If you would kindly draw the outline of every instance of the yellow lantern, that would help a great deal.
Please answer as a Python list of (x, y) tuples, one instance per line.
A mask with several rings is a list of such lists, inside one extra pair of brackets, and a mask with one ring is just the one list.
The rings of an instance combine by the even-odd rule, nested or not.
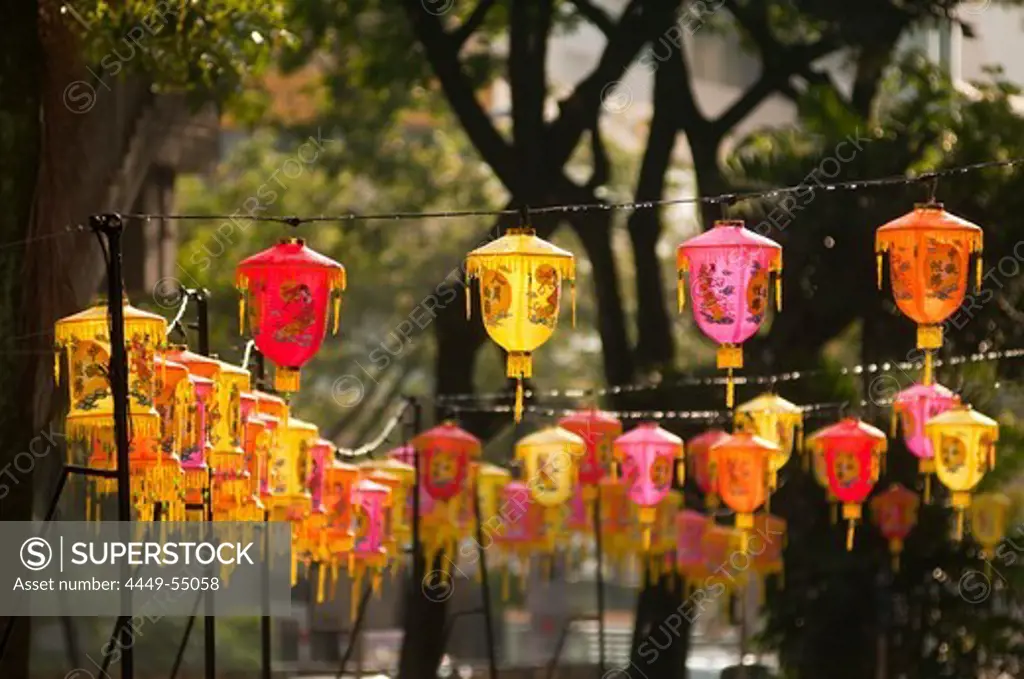
[(268, 470), (270, 495), (264, 502), (270, 513), (272, 520), (291, 522), (293, 539), (292, 568), (293, 583), (297, 581), (297, 570), (300, 557), (303, 561), (309, 558), (315, 546), (311, 542), (307, 520), (312, 510), (312, 497), (306, 485), (309, 474), (312, 447), (319, 438), (317, 426), (290, 416), (278, 427), (279, 443), (271, 449), (271, 458)]
[(769, 457), (769, 492), (776, 490), (778, 472), (790, 458), (795, 446), (797, 452), (802, 448), (803, 412), (800, 407), (773, 393), (765, 393), (737, 407), (735, 413), (735, 425), (737, 430), (749, 432), (774, 443), (780, 448)]
[(477, 463), (477, 468), (475, 476), (479, 501), (481, 523), (485, 525), (496, 517), (500, 517), (500, 512), (502, 500), (502, 490), (512, 479), (509, 471), (501, 467), (486, 463)]
[(996, 547), (1002, 542), (1006, 535), (1006, 529), (1011, 507), (1011, 502), (1008, 496), (1001, 493), (983, 493), (976, 495), (970, 509), (970, 529), (975, 540), (981, 547), (981, 557), (987, 561), (994, 559), (996, 555)]
[(329, 564), (331, 572), (332, 596), (337, 583), (340, 565), (347, 562), (347, 557), (354, 544), (353, 521), (352, 492), (359, 479), (359, 467), (332, 459), (324, 468), (324, 486), (322, 500), (325, 515), (324, 534), (321, 544), (325, 558), (324, 562)]
[(586, 443), (580, 436), (559, 427), (549, 427), (522, 438), (516, 445), (515, 452), (516, 459), (523, 463), (524, 471), (523, 478), (530, 490), (531, 497), (542, 506), (552, 507), (566, 503), (572, 493), (576, 480), (576, 461), (582, 458), (586, 451)]
[[(682, 507), (682, 495), (670, 491), (656, 506), (655, 520), (651, 533), (650, 551), (646, 554), (647, 567), (651, 583), (657, 583), (663, 575), (675, 572), (674, 562), (676, 543), (676, 515)], [(638, 528), (644, 528), (638, 523)]]
[(508, 352), (506, 376), (517, 380), (515, 420), (520, 422), (523, 409), (523, 380), (532, 377), (532, 353), (549, 339), (556, 326), (559, 313), (562, 281), (568, 281), (572, 287), (573, 326), (575, 323), (575, 263), (573, 255), (536, 236), (532, 228), (510, 228), (504, 236), (469, 253), (466, 260), (467, 292), (467, 318), (471, 312), (471, 298), (468, 285), (471, 278), (478, 277), (484, 325), (490, 337)]
[[(365, 477), (391, 489), (390, 522), (390, 529), (389, 533), (393, 542), (397, 545), (403, 547), (411, 542), (411, 527), (407, 511), (408, 504), (415, 481), (415, 468), (411, 465), (399, 461), (392, 458), (370, 460), (361, 465), (373, 471)], [(392, 550), (396, 554), (401, 552)]]
[(963, 513), (970, 505), (970, 492), (995, 464), (995, 445), (999, 435), (998, 422), (973, 410), (970, 406), (957, 406), (928, 420), (925, 426), (926, 434), (932, 442), (935, 458), (937, 476), (940, 482), (952, 491), (951, 504), (957, 514), (956, 533), (957, 539), (961, 539), (963, 532)]
[(167, 521), (185, 521), (185, 482), (180, 453), (183, 446), (189, 439), (190, 410), (196, 395), (189, 381), (189, 372), (184, 365), (169, 360), (162, 355), (156, 355), (157, 371), (155, 405), (161, 419), (160, 451), (166, 475), (162, 495), (166, 504)]
[(214, 380), (213, 408), (207, 413), (211, 447), (209, 461), (214, 470), (214, 482), (213, 495), (215, 519), (231, 521), (244, 520), (250, 485), (243, 444), (244, 432), (241, 397), (250, 387), (251, 377), (248, 371), (224, 362), (216, 361), (216, 374), (203, 374), (204, 364), (196, 365), (196, 372)]

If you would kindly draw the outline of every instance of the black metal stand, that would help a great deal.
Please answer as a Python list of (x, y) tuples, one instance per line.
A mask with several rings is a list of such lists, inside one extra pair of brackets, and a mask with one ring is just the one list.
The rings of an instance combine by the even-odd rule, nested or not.
[(547, 666), (545, 675), (546, 679), (553, 679), (555, 670), (560, 659), (566, 641), (571, 630), (571, 626), (576, 622), (588, 620), (597, 620), (596, 616), (577, 616), (571, 618), (565, 622), (559, 635), (552, 657)]
[(484, 617), (486, 642), (487, 644), (490, 679), (498, 679), (495, 643), (491, 605), (489, 578), (486, 556), (486, 551), (483, 545), (483, 533), (479, 494), (479, 489), (474, 483), (473, 494), (473, 503), (476, 522), (476, 538), (481, 580), (482, 613)]
[(343, 656), (337, 673), (335, 679), (341, 679), (344, 673), (345, 668), (351, 657), (358, 642), (359, 637), (372, 591), (372, 584), (367, 584), (364, 590), (359, 604), (356, 618), (351, 632), (347, 649)]
[(605, 613), (602, 542), (601, 519), (601, 489), (598, 485), (593, 511), (593, 517), (595, 536), (596, 579), (598, 615), (597, 614), (598, 628), (599, 666), (599, 676), (603, 677), (605, 673)]
[[(269, 534), (270, 516), (268, 511), (264, 511), (263, 521), (264, 525), (263, 543), (264, 549), (264, 562), (262, 588), (262, 614), (260, 621), (261, 671), (261, 679), (271, 679), (272, 673), (272, 638), (270, 610), (269, 575), (270, 543)], [(267, 390), (266, 384), (265, 358), (259, 350), (253, 347), (252, 356), (255, 360), (255, 388)]]

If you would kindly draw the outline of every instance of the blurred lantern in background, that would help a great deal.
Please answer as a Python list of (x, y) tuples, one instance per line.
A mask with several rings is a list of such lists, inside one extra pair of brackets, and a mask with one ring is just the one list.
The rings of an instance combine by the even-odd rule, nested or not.
[(331, 459), (325, 467), (323, 492), (321, 503), (325, 511), (325, 520), (323, 542), (324, 551), (328, 556), (325, 563), (330, 565), (332, 592), (337, 583), (340, 565), (347, 562), (347, 557), (352, 548), (354, 540), (352, 506), (353, 489), (359, 478), (359, 471), (356, 466)]
[(689, 464), (692, 475), (700, 491), (704, 494), (706, 507), (713, 509), (719, 506), (720, 500), (718, 493), (718, 466), (717, 459), (711, 453), (712, 447), (727, 436), (726, 432), (716, 429), (711, 429), (690, 439), (686, 445), (686, 458)]
[(503, 489), (503, 503), (502, 507), (503, 529), (494, 535), (494, 539), (503, 553), (504, 559), (502, 578), (502, 600), (507, 601), (509, 597), (509, 573), (511, 565), (511, 558), (515, 558), (520, 571), (521, 587), (525, 589), (525, 583), (528, 576), (531, 556), (544, 546), (544, 508), (532, 500), (529, 487), (521, 481), (510, 481)]
[[(54, 328), (56, 379), (59, 383), (63, 352), (67, 357), (69, 396), (69, 410), (65, 424), (69, 462), (78, 459), (88, 465), (103, 469), (117, 469), (113, 412), (114, 407), (109, 378), (110, 353), (110, 322), (107, 305), (103, 303), (57, 321)], [(163, 317), (133, 308), (125, 298), (123, 307), (128, 371), (128, 412), (130, 439), (129, 461), (132, 503), (144, 521), (152, 516), (153, 507), (167, 481), (164, 457), (160, 452), (161, 418), (155, 407), (156, 385), (156, 351), (166, 344), (167, 323)], [(102, 496), (116, 491), (116, 479), (90, 477), (91, 493)]]
[[(838, 499), (831, 487), (829, 481), (827, 465), (825, 458), (824, 449), (820, 447), (808, 445), (806, 453), (811, 462), (811, 468), (815, 481), (821, 488), (825, 490), (826, 498), (829, 508), (829, 514), (831, 523), (835, 524), (838, 520)], [(809, 441), (822, 430), (818, 429), (807, 440)]]
[[(411, 541), (411, 522), (406, 513), (415, 483), (415, 468), (394, 458), (389, 458), (367, 461), (365, 465), (379, 474), (369, 473), (367, 478), (386, 486), (391, 490), (390, 525), (390, 533), (395, 542), (397, 547), (405, 548)], [(403, 552), (395, 551), (396, 556)], [(385, 475), (391, 479), (386, 481)]]
[(693, 510), (683, 510), (678, 512), (675, 518), (675, 525), (676, 533), (675, 544), (676, 548), (675, 561), (676, 568), (682, 577), (686, 579), (687, 590), (695, 589), (696, 581), (708, 574), (704, 557), (703, 542), (706, 530), (715, 523), (707, 516)]
[[(764, 604), (763, 595), (769, 577), (775, 576), (779, 578), (780, 588), (784, 577), (784, 560), (783, 556), (787, 541), (787, 522), (780, 517), (772, 514), (763, 513), (754, 516), (754, 527), (748, 543), (748, 550), (753, 558), (753, 570), (761, 578), (760, 589), (762, 596), (762, 605)], [(761, 549), (754, 549), (752, 545), (755, 541), (762, 541)]]
[(270, 477), (270, 495), (264, 502), (273, 520), (290, 522), (292, 527), (292, 583), (297, 582), (297, 566), (300, 561), (305, 562), (311, 558), (315, 546), (311, 544), (308, 522), (312, 509), (312, 499), (307, 487), (308, 477), (311, 466), (311, 454), (313, 445), (319, 438), (318, 428), (312, 424), (290, 416), (278, 428), (279, 443), (272, 449), (268, 473)]
[(986, 472), (995, 467), (995, 445), (999, 436), (999, 427), (996, 421), (975, 411), (969, 406), (958, 405), (928, 420), (925, 426), (926, 433), (932, 443), (935, 454), (936, 474), (940, 482), (951, 491), (951, 504), (957, 515), (955, 536), (961, 540), (963, 533), (963, 513), (970, 505), (972, 489), (976, 487)]
[(683, 499), (681, 495), (670, 491), (657, 506), (655, 520), (651, 532), (651, 540), (650, 549), (647, 556), (647, 566), (649, 578), (652, 583), (656, 583), (665, 575), (671, 576), (675, 569), (676, 525), (675, 519), (683, 504)]
[(778, 453), (778, 445), (747, 432), (737, 432), (722, 439), (711, 448), (711, 454), (717, 457), (718, 467), (718, 487), (722, 502), (736, 513), (735, 526), (745, 533), (754, 527), (754, 513), (768, 498), (767, 483), (771, 456)]
[[(397, 558), (401, 554), (401, 550), (404, 546), (404, 542), (400, 542), (395, 533), (395, 514), (401, 514), (401, 507), (397, 505), (397, 501), (404, 493), (403, 480), (397, 476), (381, 469), (363, 463), (359, 465), (361, 477), (378, 484), (388, 489), (390, 501), (384, 515), (382, 532), (384, 537), (383, 542), (386, 552)], [(397, 568), (392, 571), (394, 577)]]
[(240, 293), (240, 333), (244, 331), (247, 304), (249, 324), (257, 349), (275, 365), (275, 390), (285, 392), (298, 391), (300, 367), (317, 353), (326, 334), (330, 301), (334, 301), (334, 333), (338, 330), (341, 295), (347, 285), (344, 266), (306, 247), (303, 239), (289, 238), (268, 249), (242, 261), (236, 269), (236, 286)]
[(642, 423), (629, 432), (615, 439), (613, 451), (616, 459), (621, 462), (624, 479), (629, 489), (629, 498), (638, 508), (637, 516), (642, 530), (644, 550), (650, 547), (650, 534), (656, 515), (656, 508), (670, 490), (676, 461), (684, 458), (683, 440), (653, 423)]
[(887, 490), (874, 497), (870, 503), (874, 522), (879, 528), (880, 532), (887, 541), (892, 558), (892, 570), (899, 571), (900, 555), (903, 551), (905, 539), (917, 524), (920, 501), (917, 495), (900, 484), (892, 484)]
[(598, 484), (610, 468), (612, 461), (613, 442), (622, 432), (622, 423), (611, 414), (592, 409), (573, 413), (559, 420), (559, 426), (581, 437), (586, 444), (586, 453), (578, 464), (578, 478), (582, 488), (582, 499), (589, 505), (596, 496)]
[(930, 475), (935, 472), (934, 453), (932, 445), (925, 433), (925, 423), (933, 417), (959, 404), (959, 397), (942, 385), (935, 383), (929, 385), (916, 384), (899, 392), (895, 397), (892, 408), (892, 436), (896, 436), (897, 422), (901, 424), (905, 443), (908, 449), (919, 461), (918, 471), (925, 477), (924, 502), (930, 502)]
[(678, 306), (681, 313), (685, 304), (684, 273), (689, 272), (689, 292), (698, 326), (703, 333), (719, 344), (717, 366), (728, 371), (726, 405), (731, 408), (734, 401), (733, 370), (743, 368), (742, 344), (756, 332), (766, 318), (771, 280), (774, 275), (776, 304), (781, 311), (782, 248), (779, 244), (745, 229), (742, 221), (716, 221), (714, 228), (684, 242), (677, 248), (678, 292)]
[(878, 228), (876, 232), (876, 246), (879, 290), (882, 285), (883, 254), (889, 253), (891, 284), (895, 301), (901, 312), (918, 324), (917, 348), (925, 350), (924, 385), (930, 385), (932, 380), (932, 351), (942, 346), (942, 323), (959, 308), (965, 297), (971, 255), (976, 254), (976, 289), (981, 290), (981, 258), (983, 235), (981, 228), (970, 222), (945, 211), (941, 203), (917, 204), (914, 210)]
[(970, 528), (972, 536), (981, 548), (981, 556), (988, 562), (996, 557), (996, 548), (1006, 537), (1008, 519), (1010, 515), (1011, 503), (1010, 498), (1001, 493), (983, 493), (975, 496), (970, 509)]
[[(333, 462), (335, 447), (330, 441), (318, 438), (310, 445), (310, 469), (307, 479), (306, 487), (310, 494), (310, 513), (305, 526), (311, 561), (323, 564), (331, 562), (331, 556), (327, 549), (327, 529), (329, 517), (327, 508), (324, 504), (326, 481), (326, 469)], [(317, 602), (323, 601), (325, 569), (321, 567), (318, 571)]]
[[(269, 497), (272, 493), (271, 465), (276, 460), (287, 454), (283, 449), (285, 444), (284, 433), (284, 428), (289, 416), (289, 409), (284, 400), (279, 397), (262, 392), (256, 390), (257, 406), (257, 413), (260, 419), (264, 424), (267, 437), (265, 455), (262, 464), (264, 472), (261, 482), (261, 499), (265, 506), (269, 506)], [(273, 480), (275, 484), (281, 484), (281, 479), (278, 473)]]
[(630, 488), (624, 480), (613, 477), (606, 477), (599, 483), (600, 501), (600, 526), (603, 551), (610, 562), (621, 568), (628, 556), (632, 556), (639, 546), (640, 541), (634, 536), (636, 507), (629, 499)]
[(500, 515), (502, 496), (502, 489), (512, 480), (510, 472), (502, 467), (485, 463), (478, 463), (475, 476), (480, 510), (480, 520), (485, 525)]
[(365, 478), (355, 484), (352, 493), (352, 520), (354, 543), (349, 555), (349, 574), (352, 579), (351, 600), (351, 620), (355, 620), (359, 598), (359, 592), (362, 581), (368, 571), (370, 574), (374, 593), (379, 595), (383, 571), (387, 567), (388, 555), (385, 545), (387, 538), (385, 527), (387, 512), (391, 502), (390, 490), (386, 487)]
[(160, 454), (164, 471), (161, 496), (166, 504), (165, 517), (167, 521), (185, 521), (185, 489), (184, 472), (181, 465), (180, 451), (188, 439), (189, 411), (194, 399), (194, 391), (190, 383), (188, 370), (183, 365), (170, 361), (161, 353), (156, 356), (156, 376), (155, 406), (160, 416), (161, 423)]
[(515, 446), (515, 457), (523, 466), (523, 478), (530, 490), (532, 498), (541, 505), (549, 508), (561, 505), (567, 502), (576, 483), (576, 462), (586, 454), (586, 444), (582, 438), (573, 433), (559, 427), (548, 427), (520, 439)]
[(867, 498), (879, 477), (882, 457), (887, 448), (887, 440), (884, 433), (856, 418), (847, 418), (839, 422), (817, 431), (809, 440), (815, 448), (819, 448), (823, 453), (829, 486), (838, 501), (843, 503), (843, 518), (848, 521), (847, 550), (852, 550), (855, 525), (862, 515), (862, 505)]
[(240, 397), (243, 426), (243, 446), (245, 461), (245, 467), (249, 475), (248, 496), (246, 502), (250, 509), (250, 514), (255, 521), (261, 518), (264, 509), (261, 499), (261, 494), (266, 475), (266, 470), (270, 447), (270, 435), (267, 430), (267, 423), (258, 413), (258, 396), (253, 392), (243, 392)]
[(471, 297), (469, 283), (472, 278), (478, 278), (482, 313), (485, 328), (491, 338), (508, 352), (506, 375), (517, 381), (515, 408), (515, 421), (520, 422), (523, 409), (523, 380), (532, 378), (532, 353), (549, 339), (555, 328), (559, 315), (562, 281), (569, 281), (573, 291), (573, 325), (575, 325), (575, 263), (573, 255), (536, 236), (534, 229), (524, 227), (508, 229), (504, 236), (469, 253), (465, 262), (467, 282), (467, 317), (471, 312)]
[[(419, 456), (421, 485), (431, 502), (425, 504), (421, 496), (421, 517), (422, 539), (428, 564), (433, 564), (440, 554), (446, 551), (455, 552), (460, 534), (460, 510), (467, 499), (468, 479), (471, 461), (480, 457), (482, 450), (479, 439), (451, 422), (446, 422), (416, 436), (411, 442)], [(442, 558), (442, 568), (450, 560)]]
[(211, 379), (214, 383), (213, 402), (207, 413), (210, 448), (208, 462), (213, 470), (213, 496), (215, 519), (228, 521), (245, 520), (245, 498), (249, 485), (249, 478), (245, 463), (245, 454), (242, 444), (244, 432), (241, 409), (241, 393), (249, 389), (251, 378), (248, 371), (220, 360), (212, 363), (200, 362), (192, 366), (197, 375)]
[[(731, 560), (735, 554), (746, 551), (744, 548), (745, 532), (731, 527), (709, 524), (704, 535), (702, 546), (706, 576), (702, 587), (709, 589), (719, 586), (723, 594), (719, 596), (722, 606), (722, 613), (727, 614), (731, 595), (744, 588), (749, 580), (749, 571), (736, 569), (730, 566)], [(724, 570), (726, 575), (721, 575)]]
[(778, 449), (769, 459), (768, 492), (773, 492), (777, 486), (777, 474), (790, 458), (794, 450), (802, 448), (803, 412), (800, 407), (773, 393), (765, 393), (737, 407), (735, 414), (735, 425), (737, 430), (749, 432), (777, 445)]

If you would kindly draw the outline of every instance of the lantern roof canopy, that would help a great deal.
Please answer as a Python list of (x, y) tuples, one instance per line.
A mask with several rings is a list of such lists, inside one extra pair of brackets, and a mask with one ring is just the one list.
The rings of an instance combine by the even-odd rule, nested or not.
[(764, 249), (776, 251), (776, 260), (773, 268), (781, 268), (781, 258), (782, 248), (777, 242), (746, 229), (742, 220), (719, 220), (714, 223), (714, 227), (680, 244), (677, 249), (677, 257), (678, 263), (681, 267), (687, 258), (687, 253), (692, 250), (707, 248), (729, 249), (736, 248), (743, 248)]
[(315, 448), (327, 448), (333, 452), (336, 448), (335, 444), (331, 441), (323, 438), (318, 438), (313, 442), (312, 446)]
[(399, 476), (378, 468), (368, 466), (362, 467), (362, 470), (366, 472), (366, 477), (372, 481), (379, 483), (389, 488), (396, 488), (402, 485), (403, 481)]
[(470, 252), (466, 260), (466, 276), (471, 277), (477, 276), (484, 268), (492, 268), (503, 265), (514, 265), (519, 258), (538, 258), (555, 267), (564, 278), (571, 280), (575, 278), (575, 260), (573, 254), (537, 236), (532, 228), (510, 228), (502, 237), (492, 241)]
[(575, 448), (582, 452), (587, 444), (579, 435), (557, 426), (551, 426), (540, 430), (524, 437), (516, 443), (516, 449), (546, 446), (560, 446), (568, 448)]
[(713, 428), (705, 431), (693, 437), (686, 442), (687, 449), (693, 452), (702, 453), (717, 443), (722, 439), (728, 435), (724, 430)]
[(482, 476), (503, 479), (511, 479), (511, 473), (506, 469), (500, 466), (487, 463), (480, 463), (477, 472), (478, 476)]
[(879, 452), (884, 452), (887, 448), (887, 438), (884, 432), (871, 425), (864, 422), (858, 418), (850, 417), (822, 428), (813, 433), (807, 440), (814, 452), (824, 452), (823, 444), (827, 443), (831, 444), (851, 439), (872, 439), (874, 449)]
[(298, 238), (286, 238), (270, 248), (246, 258), (238, 264), (236, 271), (236, 283), (238, 287), (245, 287), (249, 279), (261, 277), (272, 271), (286, 270), (291, 272), (317, 270), (324, 270), (329, 274), (328, 285), (333, 288), (344, 290), (346, 286), (346, 275), (344, 266), (338, 262), (317, 252), (305, 245), (305, 240)]
[(387, 486), (366, 478), (362, 478), (356, 482), (353, 490), (361, 492), (366, 492), (381, 493), (390, 496), (392, 490)]
[(610, 413), (594, 408), (573, 412), (559, 420), (559, 426), (572, 430), (581, 430), (588, 433), (592, 432), (597, 433), (603, 431), (622, 431), (622, 422)]
[(915, 383), (909, 387), (898, 392), (894, 399), (894, 406), (907, 404), (922, 400), (942, 400), (959, 401), (959, 396), (954, 392), (942, 385), (937, 383), (926, 385)]
[(393, 459), (411, 466), (413, 465), (415, 453), (415, 448), (409, 444), (404, 444), (390, 450), (387, 454), (388, 458)]
[(933, 417), (926, 422), (926, 428), (930, 429), (934, 427), (974, 427), (992, 429), (998, 433), (999, 426), (997, 421), (976, 411), (970, 405), (959, 405)]
[(471, 456), (478, 457), (481, 453), (481, 443), (479, 439), (453, 422), (447, 421), (417, 435), (412, 441), (412, 445), (425, 445), (439, 440), (443, 440), (461, 446), (468, 448)]
[(226, 374), (251, 379), (251, 372), (239, 366), (217, 359), (215, 359), (220, 367), (223, 374)]
[(892, 500), (909, 500), (918, 501), (918, 495), (901, 484), (893, 482), (887, 489), (880, 493), (873, 499), (873, 504), (888, 498), (892, 498)]
[(981, 249), (983, 233), (980, 227), (967, 220), (945, 211), (941, 203), (917, 204), (913, 210), (887, 223), (876, 230), (876, 251), (886, 251), (894, 241), (921, 235), (928, 235), (940, 237), (956, 237), (968, 239), (973, 252)]
[(710, 447), (712, 450), (729, 448), (759, 448), (771, 452), (779, 451), (780, 447), (776, 443), (749, 432), (738, 432), (728, 435)]
[(371, 459), (361, 465), (378, 473), (391, 476), (405, 483), (410, 484), (414, 481), (415, 473), (414, 467), (392, 458), (387, 458), (383, 459)]
[(315, 434), (319, 438), (319, 428), (315, 424), (293, 417), (289, 417), (286, 426), (287, 430), (300, 430), (306, 432)]
[(217, 360), (191, 351), (184, 345), (173, 345), (165, 352), (165, 356), (170, 360), (183, 364), (191, 370), (191, 366), (198, 366), (205, 372), (200, 375), (207, 378), (221, 370), (221, 362)]
[(799, 406), (771, 392), (766, 392), (736, 407), (736, 413), (757, 413), (761, 412), (787, 414), (802, 415), (803, 409)]
[(343, 471), (356, 473), (359, 471), (359, 467), (355, 465), (341, 461), (336, 458), (332, 458), (330, 463), (325, 467), (325, 471)]
[(186, 366), (180, 363), (167, 358), (159, 354), (153, 357), (156, 365), (161, 366), (161, 369), (167, 372), (179, 374), (179, 379), (183, 379), (188, 374), (188, 370)]
[(197, 388), (208, 389), (212, 389), (214, 385), (214, 381), (212, 379), (191, 373), (189, 375), (189, 379)]
[(660, 427), (656, 422), (642, 422), (637, 427), (617, 438), (614, 443), (616, 447), (622, 444), (652, 444), (673, 445), (683, 448), (683, 441), (680, 437)]
[[(55, 343), (62, 345), (73, 339), (79, 339), (109, 341), (109, 331), (110, 323), (107, 304), (103, 303), (89, 308), (61, 319), (54, 324)], [(167, 321), (162, 316), (139, 309), (130, 305), (125, 296), (123, 306), (126, 334), (130, 335), (134, 328), (143, 329), (155, 337), (166, 337)]]

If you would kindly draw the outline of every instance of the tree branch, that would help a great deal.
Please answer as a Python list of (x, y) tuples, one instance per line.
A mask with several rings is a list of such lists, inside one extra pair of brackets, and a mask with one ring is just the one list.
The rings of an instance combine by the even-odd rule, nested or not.
[(593, 4), (590, 0), (571, 0), (579, 14), (585, 18), (593, 24), (607, 36), (612, 33), (615, 28), (615, 23), (611, 17), (607, 12)]
[(466, 42), (471, 36), (481, 25), (490, 9), (496, 4), (496, 0), (481, 0), (479, 2), (465, 22), (452, 32), (451, 36), (458, 52), (464, 46)]

